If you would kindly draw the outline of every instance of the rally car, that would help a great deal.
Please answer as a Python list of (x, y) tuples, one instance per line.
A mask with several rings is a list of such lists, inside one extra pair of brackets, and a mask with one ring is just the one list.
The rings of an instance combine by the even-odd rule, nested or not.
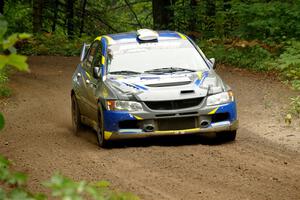
[(81, 53), (81, 61), (78, 65), (72, 78), (71, 100), (72, 104), (72, 120), (74, 131), (77, 135), (83, 124), (90, 126), (96, 131), (99, 146), (105, 147), (109, 141), (117, 139), (147, 137), (165, 135), (190, 134), (197, 134), (214, 132), (217, 136), (235, 141), (238, 124), (235, 99), (231, 88), (223, 82), (214, 70), (215, 66), (215, 59), (208, 59), (194, 41), (182, 33), (171, 31), (155, 31), (148, 29), (142, 29), (134, 32), (106, 35), (97, 37), (90, 45), (84, 44)]

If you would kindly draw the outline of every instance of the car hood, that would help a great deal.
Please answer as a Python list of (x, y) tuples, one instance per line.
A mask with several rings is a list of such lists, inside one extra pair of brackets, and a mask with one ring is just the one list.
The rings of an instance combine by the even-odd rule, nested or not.
[(210, 71), (203, 71), (188, 73), (176, 73), (159, 75), (153, 74), (144, 74), (135, 76), (108, 75), (105, 82), (109, 85), (112, 91), (116, 96), (117, 99), (121, 99), (128, 100), (132, 99), (140, 101), (154, 101), (177, 100), (184, 99), (197, 98), (207, 96), (207, 94), (219, 93), (225, 90), (224, 84), (218, 75), (212, 70)]

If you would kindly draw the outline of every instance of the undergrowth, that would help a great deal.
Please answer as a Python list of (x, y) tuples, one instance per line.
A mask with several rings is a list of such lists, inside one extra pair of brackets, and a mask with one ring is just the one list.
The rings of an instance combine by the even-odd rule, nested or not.
[(19, 44), (20, 48), (20, 49), (19, 53), (25, 55), (53, 55), (74, 56), (78, 56), (80, 53), (81, 48), (83, 43), (86, 42), (92, 42), (91, 38), (89, 37), (85, 37), (69, 39), (66, 35), (55, 34), (47, 33), (43, 33), (45, 34), (34, 35), (36, 36), (31, 38), (26, 41)]
[[(81, 200), (85, 199), (102, 200), (136, 200), (140, 199), (135, 195), (127, 192), (118, 192), (114, 191), (109, 188), (109, 182), (105, 181), (102, 181), (91, 183), (85, 181), (81, 181), (77, 182), (65, 177), (60, 174), (56, 174), (50, 178), (52, 179), (42, 184), (51, 190), (51, 198), (66, 200)], [(15, 172), (10, 169), (11, 162), (4, 157), (0, 155), (0, 199), (11, 200), (44, 200), (49, 199), (47, 195), (43, 193), (33, 193), (28, 189), (27, 185), (28, 177), (26, 174), (19, 172)]]
[(1, 69), (3, 70), (0, 70), (0, 97), (6, 97), (10, 96), (11, 92), (11, 91), (7, 85), (8, 79), (7, 71), (5, 69)]

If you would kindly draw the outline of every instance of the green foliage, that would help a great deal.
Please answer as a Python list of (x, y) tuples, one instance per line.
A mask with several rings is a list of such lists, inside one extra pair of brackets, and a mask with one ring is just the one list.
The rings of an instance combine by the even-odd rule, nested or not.
[(0, 111), (0, 132), (4, 127), (5, 122), (4, 117)]
[(26, 71), (28, 70), (28, 66), (26, 62), (26, 58), (25, 56), (17, 55), (16, 50), (14, 46), (18, 41), (29, 38), (31, 36), (28, 34), (23, 33), (21, 34), (13, 34), (9, 36), (6, 39), (4, 36), (7, 30), (7, 22), (1, 18), (0, 19), (0, 66), (0, 70), (2, 70), (6, 65), (12, 66), (21, 71)]
[[(64, 200), (81, 200), (85, 199), (102, 200), (138, 200), (138, 197), (130, 193), (115, 192), (109, 189), (109, 183), (105, 181), (101, 181), (96, 183), (89, 183), (84, 181), (76, 182), (59, 174), (56, 174), (47, 182), (44, 185), (52, 190), (52, 197), (58, 198)], [(37, 194), (31, 193), (26, 186), (27, 180), (28, 179), (26, 174), (18, 172), (13, 172), (9, 169), (10, 163), (7, 159), (0, 155), (0, 179), (1, 183), (0, 192), (0, 199), (13, 200), (42, 200), (47, 199), (47, 195), (38, 193)]]
[(81, 199), (91, 198), (95, 200), (138, 200), (138, 197), (130, 193), (120, 193), (114, 192), (109, 189), (109, 183), (105, 181), (101, 181), (96, 183), (88, 183), (84, 181), (76, 182), (59, 174), (57, 174), (52, 177), (50, 181), (44, 184), (52, 190), (52, 197), (58, 197), (62, 199), (83, 200)]
[(7, 73), (8, 75), (7, 69), (1, 69), (0, 72), (0, 97), (6, 97), (10, 96), (11, 92), (9, 88), (6, 86), (6, 82), (7, 83), (9, 79), (8, 80), (8, 76)]
[(199, 44), (204, 51), (207, 55), (207, 57), (216, 57), (217, 62), (232, 65), (237, 67), (246, 68), (254, 70), (265, 71), (269, 69), (265, 63), (272, 59), (275, 56), (267, 50), (256, 44), (252, 46), (247, 46), (242, 44), (238, 46), (232, 44), (225, 44), (220, 41), (214, 42), (210, 41), (208, 42), (203, 42)]
[(300, 117), (300, 94), (299, 96), (293, 97), (291, 99), (290, 107), (289, 112), (290, 114), (295, 116), (296, 117)]
[(236, 36), (248, 39), (274, 40), (281, 41), (287, 38), (300, 38), (300, 24), (298, 23), (300, 19), (300, 0), (292, 1), (277, 1), (275, 0), (266, 2), (257, 0), (251, 2), (243, 2), (235, 0), (232, 4), (231, 12), (235, 15), (234, 21), (232, 23), (234, 29), (231, 30), (231, 33)]
[(26, 200), (34, 200), (36, 195), (29, 193), (26, 188), (27, 176), (24, 174), (19, 172), (15, 172), (15, 173), (11, 172), (9, 168), (10, 163), (7, 159), (0, 155), (0, 181), (2, 182), (0, 190), (0, 199), (15, 200), (19, 199)]
[(296, 41), (292, 40), (294, 41), (289, 41), (287, 42), (283, 52), (279, 57), (280, 58), (276, 59), (274, 63), (271, 63), (271, 67), (272, 65), (274, 69), (280, 70), (282, 73), (282, 78), (292, 85), (293, 89), (300, 90), (300, 41)]
[(38, 35), (34, 36), (36, 37), (30, 39), (26, 42), (21, 45), (23, 45), (20, 51), (20, 53), (24, 54), (25, 55), (55, 55), (74, 56), (78, 56), (80, 53), (81, 47), (84, 42), (91, 42), (93, 41), (91, 37), (85, 37), (69, 39), (66, 35), (52, 34), (42, 34)]
[(11, 92), (10, 93), (10, 89), (6, 86), (6, 84), (8, 80), (8, 71), (7, 67), (13, 67), (18, 70), (21, 71), (28, 71), (28, 65), (26, 62), (27, 58), (25, 56), (19, 55), (18, 55), (15, 47), (14, 46), (18, 41), (29, 38), (31, 36), (30, 35), (22, 33), (23, 34), (13, 34), (7, 37), (5, 37), (5, 33), (7, 32), (7, 27), (8, 25), (6, 21), (1, 17), (0, 18), (0, 97), (3, 96), (9, 96)]

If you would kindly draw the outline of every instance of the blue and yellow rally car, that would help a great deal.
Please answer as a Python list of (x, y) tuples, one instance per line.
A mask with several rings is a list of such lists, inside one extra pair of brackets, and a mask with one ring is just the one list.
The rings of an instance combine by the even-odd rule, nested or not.
[(236, 103), (230, 87), (224, 83), (214, 70), (216, 60), (207, 58), (198, 46), (187, 36), (177, 32), (169, 31), (155, 31), (148, 29), (142, 29), (134, 32), (114, 34), (97, 37), (91, 45), (84, 44), (81, 55), (81, 61), (78, 65), (72, 79), (71, 99), (72, 103), (72, 119), (74, 131), (77, 135), (83, 123), (95, 129), (97, 135), (99, 146), (104, 147), (110, 140), (126, 138), (133, 138), (164, 135), (193, 134), (215, 132), (217, 136), (231, 140), (235, 140), (238, 123), (236, 111)]

